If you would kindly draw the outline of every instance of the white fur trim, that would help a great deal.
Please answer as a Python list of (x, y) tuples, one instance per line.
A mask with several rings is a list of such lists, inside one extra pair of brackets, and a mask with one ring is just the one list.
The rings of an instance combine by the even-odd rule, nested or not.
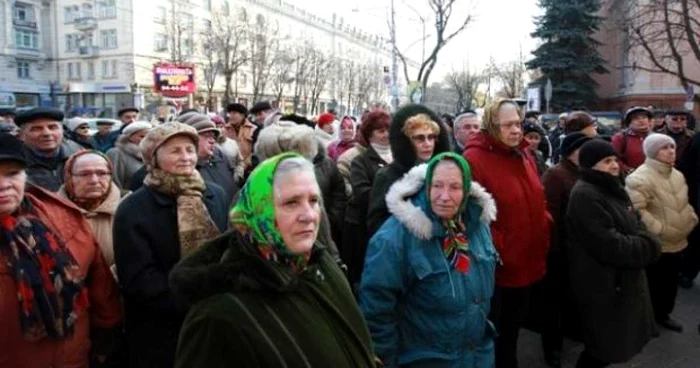
[[(413, 168), (400, 179), (391, 186), (385, 198), (388, 210), (393, 215), (415, 236), (421, 239), (426, 240), (430, 239), (433, 234), (432, 222), (420, 207), (414, 205), (408, 198), (419, 192), (424, 185), (427, 171), (427, 164), (422, 164)], [(491, 194), (487, 192), (483, 186), (476, 182), (472, 181), (469, 196), (475, 200), (483, 209), (480, 218), (482, 222), (490, 223), (496, 219), (497, 210), (495, 202)]]

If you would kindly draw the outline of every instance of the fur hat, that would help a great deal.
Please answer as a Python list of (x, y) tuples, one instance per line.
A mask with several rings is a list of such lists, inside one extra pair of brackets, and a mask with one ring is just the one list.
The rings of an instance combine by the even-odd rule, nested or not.
[(226, 111), (227, 113), (236, 112), (240, 113), (245, 116), (249, 115), (248, 114), (248, 109), (243, 105), (239, 103), (231, 103), (226, 107)]
[(306, 125), (301, 125), (289, 120), (282, 120), (268, 126), (261, 130), (254, 148), (254, 154), (262, 161), (281, 153), (292, 151), (296, 152), (311, 160), (318, 154), (318, 145), (315, 137), (314, 130)]
[(160, 147), (171, 138), (180, 135), (186, 136), (191, 139), (196, 147), (198, 146), (199, 138), (197, 131), (191, 126), (176, 122), (168, 122), (159, 125), (149, 131), (140, 144), (140, 148), (143, 156), (144, 162), (151, 167), (156, 167), (155, 154)]
[(674, 139), (664, 134), (652, 133), (645, 138), (643, 142), (643, 152), (647, 158), (655, 159), (661, 149), (668, 144), (671, 144), (675, 148), (676, 145)]
[(88, 121), (82, 118), (76, 117), (69, 119), (66, 124), (67, 127), (70, 132), (74, 132), (80, 127), (84, 125), (89, 125)]
[(582, 145), (579, 154), (579, 163), (580, 167), (590, 169), (603, 159), (610, 156), (618, 156), (618, 155), (613, 146), (607, 141), (600, 139), (592, 139)]
[(203, 114), (196, 112), (192, 112), (179, 116), (177, 119), (178, 122), (191, 126), (196, 129), (198, 134), (209, 132), (214, 132), (216, 138), (221, 134), (219, 130), (209, 117)]
[(124, 136), (129, 136), (133, 135), (133, 134), (143, 130), (149, 130), (153, 128), (153, 126), (151, 123), (144, 121), (136, 121), (129, 124), (122, 130), (121, 134)]

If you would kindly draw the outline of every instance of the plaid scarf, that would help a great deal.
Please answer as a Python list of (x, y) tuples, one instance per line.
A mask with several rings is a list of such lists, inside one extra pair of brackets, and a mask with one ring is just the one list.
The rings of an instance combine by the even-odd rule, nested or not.
[(464, 236), (465, 227), (461, 221), (450, 220), (442, 222), (446, 229), (446, 235), (442, 243), (442, 249), (449, 264), (462, 273), (466, 273), (469, 271), (470, 263), (470, 259), (468, 256), (468, 241), (465, 235)]
[(55, 339), (60, 339), (72, 335), (74, 326), (77, 320), (77, 311), (89, 307), (87, 292), (79, 275), (79, 266), (61, 238), (46, 225), (41, 220), (29, 202), (25, 198), (17, 214), (0, 219), (0, 251), (5, 253), (16, 284), (20, 309), (20, 323), (25, 339), (29, 341), (36, 341), (48, 336)]

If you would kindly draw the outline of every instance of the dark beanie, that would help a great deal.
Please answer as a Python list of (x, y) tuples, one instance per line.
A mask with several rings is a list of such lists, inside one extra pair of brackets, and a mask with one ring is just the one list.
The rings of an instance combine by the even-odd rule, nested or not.
[(579, 164), (581, 168), (591, 168), (604, 158), (611, 156), (618, 156), (618, 155), (613, 146), (607, 141), (600, 139), (592, 139), (581, 146), (581, 149), (579, 153)]
[(584, 134), (579, 132), (574, 132), (566, 135), (561, 144), (561, 148), (560, 150), (562, 157), (567, 157), (570, 155), (584, 144), (592, 139)]

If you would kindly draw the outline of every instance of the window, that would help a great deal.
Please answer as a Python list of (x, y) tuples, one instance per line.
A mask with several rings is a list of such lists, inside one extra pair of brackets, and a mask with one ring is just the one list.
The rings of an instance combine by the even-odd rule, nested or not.
[(64, 8), (64, 22), (66, 23), (70, 23), (74, 22), (76, 18), (79, 18), (79, 7), (77, 6), (69, 6)]
[(193, 54), (193, 43), (191, 39), (186, 39), (184, 40), (183, 41), (183, 53), (188, 56)]
[(90, 18), (94, 17), (93, 8), (92, 4), (86, 3), (85, 2), (82, 6), (82, 12), (79, 17), (80, 18)]
[(155, 22), (160, 23), (165, 23), (167, 12), (166, 8), (162, 6), (157, 6), (155, 11), (154, 20)]
[(79, 38), (79, 42), (80, 46), (88, 46), (90, 47), (94, 45), (93, 40), (93, 33), (91, 32), (87, 32), (89, 33), (83, 33), (83, 36)]
[(117, 77), (117, 70), (118, 60), (114, 59), (116, 60), (111, 60), (112, 72), (112, 77), (115, 78)]
[(39, 49), (38, 36), (36, 32), (25, 30), (19, 29), (15, 29), (15, 46), (19, 48), (30, 49)]
[(100, 18), (116, 18), (116, 1), (114, 0), (101, 0), (98, 4), (99, 14)]
[(66, 34), (66, 52), (74, 52), (77, 50), (78, 44), (78, 36), (75, 34)]
[(154, 45), (154, 50), (157, 51), (167, 51), (168, 47), (168, 43), (167, 34), (157, 33), (155, 34)]
[(75, 62), (75, 71), (76, 79), (80, 79), (81, 77), (81, 69), (82, 63), (80, 62)]
[(184, 26), (188, 31), (192, 31), (194, 27), (194, 19), (192, 15), (186, 13), (182, 13), (181, 15), (182, 23)]
[(100, 47), (104, 49), (112, 49), (117, 48), (117, 36), (116, 29), (112, 29), (108, 30), (100, 30)]
[(206, 10), (211, 11), (212, 5), (212, 4), (211, 0), (203, 0), (203, 6)]
[(31, 10), (28, 5), (17, 3), (15, 3), (14, 8), (14, 19), (20, 21), (34, 21), (33, 13)]
[(68, 79), (74, 79), (75, 77), (74, 65), (72, 62), (68, 62), (67, 65)]
[(95, 78), (95, 66), (93, 61), (88, 61), (87, 64), (87, 79), (90, 80), (94, 80)]
[(21, 62), (17, 62), (17, 74), (18, 78), (23, 79), (29, 79), (30, 77), (30, 66), (28, 62), (27, 62), (19, 61)]
[(107, 60), (102, 60), (102, 78), (108, 78), (109, 76), (109, 61)]

